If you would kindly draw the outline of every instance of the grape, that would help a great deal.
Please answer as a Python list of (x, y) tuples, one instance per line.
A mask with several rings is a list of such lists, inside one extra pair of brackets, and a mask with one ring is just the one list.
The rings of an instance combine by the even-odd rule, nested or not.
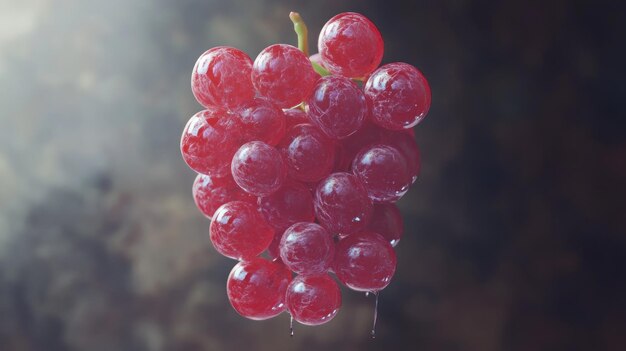
[(348, 78), (337, 76), (327, 76), (318, 80), (313, 92), (308, 101), (307, 107), (309, 117), (313, 123), (325, 133), (329, 137), (333, 139), (342, 139), (347, 137), (356, 132), (361, 126), (368, 112), (368, 108), (365, 96), (358, 86)]
[(242, 145), (232, 158), (231, 170), (233, 178), (238, 185), (245, 191), (256, 196), (266, 196), (271, 194), (280, 188), (286, 176), (286, 170), (279, 152), (273, 147), (259, 141), (253, 141)]
[(268, 100), (263, 98), (256, 98), (243, 104), (241, 108), (236, 112), (242, 124), (244, 137), (246, 141), (262, 141), (270, 145), (276, 145), (281, 139), (285, 132), (285, 117), (283, 111)]
[(214, 213), (209, 229), (211, 241), (218, 252), (227, 257), (235, 259), (248, 259), (258, 255), (266, 249), (267, 249), (274, 236), (274, 231), (257, 210), (256, 206), (246, 202), (240, 201), (233, 201), (220, 206)]
[(192, 192), (196, 206), (204, 215), (210, 219), (218, 207), (230, 201), (242, 201), (252, 203), (256, 203), (257, 199), (241, 190), (234, 181), (230, 175), (219, 177), (198, 174), (193, 184)]
[(301, 222), (314, 221), (313, 199), (310, 191), (304, 184), (291, 180), (286, 180), (284, 184), (275, 192), (270, 195), (258, 198), (259, 209), (269, 224), (276, 229), (276, 231), (281, 233), (294, 223)]
[(336, 282), (327, 274), (298, 276), (292, 280), (287, 289), (285, 300), (288, 311), (297, 322), (307, 325), (318, 325), (326, 323), (333, 319), (338, 312), (341, 306), (341, 292)]
[(280, 256), (283, 262), (294, 272), (300, 274), (308, 274), (325, 273), (332, 263), (334, 252), (334, 243), (332, 237), (324, 228), (317, 224), (302, 222), (291, 226), (283, 233), (279, 246)]
[(362, 183), (352, 174), (339, 172), (332, 174), (320, 182), (317, 187), (314, 202), (316, 217), (321, 225), (323, 226), (333, 234), (339, 233), (346, 234), (350, 234), (364, 229), (371, 215), (373, 205)]
[(251, 78), (252, 64), (252, 60), (243, 52), (234, 48), (221, 46), (213, 48), (202, 54), (198, 59), (194, 67), (191, 78), (191, 83), (192, 91), (198, 102), (205, 107), (225, 107), (230, 109), (238, 107), (241, 103), (254, 97), (254, 89)]
[(325, 24), (320, 33), (318, 43), (318, 49), (325, 67), (333, 73), (349, 77), (364, 77), (376, 69), (382, 60), (384, 48), (382, 36), (374, 24), (364, 16), (357, 13), (348, 12), (336, 15)]
[(227, 295), (232, 306), (239, 314), (247, 318), (255, 320), (262, 320), (271, 318), (276, 316), (283, 312), (286, 308), (285, 303), (285, 296), (287, 288), (292, 278), (292, 273), (287, 269), (285, 265), (279, 262), (271, 262), (258, 257), (247, 261), (237, 263), (231, 271), (227, 281)]
[(254, 86), (261, 95), (270, 99), (282, 108), (289, 108), (297, 105), (303, 101), (310, 93), (315, 82), (320, 77), (313, 69), (309, 60), (302, 51), (292, 46), (284, 44), (276, 44), (268, 47), (261, 52), (254, 61), (252, 72), (252, 78)]
[(379, 234), (371, 232), (362, 232), (353, 234), (342, 239), (336, 244), (333, 268), (338, 279), (349, 288), (357, 291), (376, 292), (385, 288), (390, 282), (396, 268), (397, 259), (393, 248), (387, 240)]
[(301, 108), (297, 108), (290, 109), (284, 110), (284, 113), (286, 121), (286, 131), (289, 131), (293, 126), (304, 123), (311, 123), (307, 115)]
[(300, 181), (309, 182), (317, 181), (328, 175), (331, 171), (333, 166), (335, 146), (333, 141), (328, 138), (324, 134), (311, 124), (300, 124), (291, 128), (286, 134), (284, 138), (279, 145), (279, 149), (285, 160), (288, 170), (290, 176)]
[(421, 158), (419, 149), (414, 137), (402, 132), (394, 132), (386, 130), (382, 130), (382, 134), (380, 140), (381, 143), (390, 145), (397, 149), (404, 156), (409, 168), (409, 172), (413, 183), (415, 182), (420, 172), (421, 166)]
[(376, 202), (394, 202), (401, 198), (408, 190), (412, 180), (409, 171), (407, 163), (403, 155), (396, 149), (390, 146), (380, 144), (376, 144), (365, 148), (355, 157), (352, 166), (352, 171), (364, 185), (370, 198)]
[(180, 148), (183, 158), (190, 168), (199, 173), (213, 176), (222, 177), (228, 174), (230, 163), (234, 154), (240, 145), (242, 136), (240, 131), (242, 126), (239, 121), (222, 109), (208, 109), (199, 112), (192, 116), (186, 125), (181, 138)]
[(392, 130), (399, 130), (411, 128), (423, 120), (428, 112), (431, 102), (431, 92), (427, 80), (417, 68), (405, 63), (391, 63), (378, 68), (368, 79), (364, 89), (365, 94), (372, 102), (371, 119), (380, 126)]
[(375, 204), (371, 218), (367, 227), (367, 230), (380, 234), (394, 247), (398, 244), (402, 236), (404, 230), (402, 217), (400, 211), (396, 205), (391, 203), (386, 203), (382, 204)]

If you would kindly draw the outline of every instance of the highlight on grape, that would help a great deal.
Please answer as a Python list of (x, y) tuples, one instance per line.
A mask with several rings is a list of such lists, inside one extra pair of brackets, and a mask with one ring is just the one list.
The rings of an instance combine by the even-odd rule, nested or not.
[(396, 270), (396, 247), (403, 234), (402, 216), (396, 204), (418, 177), (420, 170), (420, 154), (412, 129), (426, 117), (431, 103), (431, 93), (427, 80), (419, 70), (410, 64), (399, 62), (381, 65), (384, 49), (383, 39), (377, 27), (363, 15), (350, 12), (338, 14), (325, 24), (318, 38), (318, 54), (309, 55), (307, 29), (299, 14), (289, 14), (298, 37), (298, 47), (285, 44), (270, 45), (253, 60), (245, 53), (235, 48), (222, 46), (209, 49), (197, 59), (191, 77), (192, 93), (204, 109), (192, 116), (183, 131), (180, 147), (184, 162), (198, 174), (193, 184), (193, 198), (200, 212), (210, 219), (209, 238), (219, 254), (238, 261), (227, 278), (226, 289), (230, 303), (240, 315), (255, 320), (269, 319), (287, 311), (293, 320), (305, 325), (319, 325), (331, 321), (341, 308), (342, 297), (338, 282), (351, 290), (375, 294), (377, 307), (379, 292), (389, 285)]

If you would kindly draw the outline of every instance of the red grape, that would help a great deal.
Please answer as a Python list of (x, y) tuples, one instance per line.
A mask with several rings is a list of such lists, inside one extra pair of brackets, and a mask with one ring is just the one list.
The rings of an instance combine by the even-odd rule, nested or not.
[(198, 59), (194, 67), (191, 78), (191, 83), (192, 91), (198, 102), (205, 107), (225, 107), (231, 109), (236, 107), (245, 101), (251, 99), (254, 95), (254, 89), (251, 78), (252, 66), (252, 60), (243, 52), (234, 48), (221, 46), (213, 48), (202, 54)]
[(364, 185), (370, 198), (376, 202), (394, 202), (401, 198), (408, 190), (412, 180), (405, 157), (398, 150), (393, 147), (381, 144), (376, 144), (365, 148), (355, 157), (352, 166), (352, 171)]
[(230, 175), (219, 177), (198, 174), (193, 184), (192, 192), (196, 206), (204, 215), (210, 219), (218, 207), (230, 201), (243, 201), (256, 204), (257, 198), (246, 193), (238, 187)]
[(362, 183), (352, 174), (339, 172), (332, 174), (320, 182), (317, 187), (314, 199), (315, 213), (319, 223), (332, 233), (350, 234), (360, 230), (364, 229), (371, 215), (373, 205)]
[(235, 118), (224, 110), (218, 109), (208, 109), (197, 113), (188, 121), (182, 134), (180, 147), (183, 158), (190, 168), (199, 173), (221, 177), (228, 174), (230, 163), (234, 154), (239, 146), (241, 141), (240, 122)]
[(300, 124), (291, 128), (286, 134), (279, 147), (287, 166), (288, 170), (290, 176), (300, 181), (309, 182), (317, 181), (328, 175), (332, 170), (334, 159), (335, 146), (333, 141), (311, 124)]
[(274, 231), (257, 210), (256, 206), (246, 202), (240, 201), (233, 201), (220, 206), (214, 213), (209, 229), (211, 241), (218, 252), (227, 257), (235, 259), (248, 259), (258, 255), (266, 249), (267, 249), (274, 236)]
[(364, 16), (357, 13), (347, 12), (336, 15), (325, 24), (320, 33), (318, 43), (318, 49), (326, 68), (333, 73), (349, 77), (364, 77), (376, 69), (382, 60), (384, 48), (382, 36), (374, 24)]
[(281, 233), (290, 226), (295, 223), (313, 221), (314, 219), (313, 199), (310, 191), (304, 184), (291, 180), (286, 180), (282, 186), (275, 192), (270, 195), (258, 198), (259, 209), (269, 224), (276, 229), (276, 231)]
[(390, 282), (396, 268), (397, 259), (393, 248), (387, 240), (379, 234), (371, 232), (362, 232), (353, 234), (342, 239), (336, 244), (335, 257), (333, 268), (339, 280), (348, 287), (354, 290), (359, 291), (376, 292), (385, 288)]
[(370, 76), (364, 88), (365, 95), (372, 101), (371, 117), (374, 123), (391, 130), (399, 130), (411, 128), (420, 122), (427, 115), (431, 102), (431, 92), (427, 80), (417, 68), (405, 63), (391, 63), (381, 67)]
[(294, 272), (300, 274), (310, 274), (325, 273), (332, 263), (334, 252), (334, 243), (331, 235), (320, 225), (313, 223), (300, 222), (289, 227), (282, 236), (279, 247), (281, 260)]
[(258, 257), (247, 261), (237, 263), (231, 271), (227, 281), (227, 295), (232, 306), (239, 314), (247, 318), (255, 320), (262, 320), (271, 318), (276, 316), (283, 312), (286, 308), (285, 303), (285, 296), (287, 288), (292, 278), (292, 273), (287, 269), (285, 265), (279, 262), (271, 262)]
[(327, 76), (318, 80), (313, 92), (308, 101), (308, 114), (312, 122), (328, 136), (333, 139), (342, 139), (347, 137), (356, 132), (361, 126), (368, 112), (368, 108), (365, 96), (358, 86), (348, 78), (337, 76)]
[(242, 145), (232, 158), (231, 170), (233, 178), (238, 185), (245, 191), (256, 196), (267, 196), (279, 189), (282, 185), (286, 175), (286, 170), (279, 152), (273, 147), (259, 141), (253, 141)]
[(268, 47), (261, 52), (254, 61), (252, 73), (252, 77), (253, 83), (260, 95), (267, 97), (283, 108), (289, 108), (297, 105), (303, 101), (310, 93), (315, 82), (320, 77), (314, 70), (309, 60), (303, 52), (293, 46), (284, 44), (276, 44)]
[(298, 276), (292, 280), (287, 289), (285, 300), (288, 310), (294, 319), (300, 323), (307, 325), (318, 325), (326, 323), (333, 319), (338, 312), (341, 306), (341, 292), (336, 282), (327, 274)]
[(385, 203), (383, 204), (375, 204), (371, 218), (367, 227), (367, 230), (380, 234), (388, 240), (394, 248), (399, 242), (402, 236), (404, 228), (402, 216), (397, 206), (391, 203)]
[(243, 104), (241, 108), (236, 112), (242, 124), (244, 137), (246, 141), (262, 141), (270, 145), (276, 145), (281, 139), (285, 132), (285, 117), (283, 111), (268, 100), (264, 98), (256, 98)]

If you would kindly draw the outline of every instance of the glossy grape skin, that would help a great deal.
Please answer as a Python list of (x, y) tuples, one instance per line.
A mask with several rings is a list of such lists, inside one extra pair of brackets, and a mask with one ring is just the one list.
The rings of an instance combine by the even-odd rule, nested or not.
[(290, 270), (298, 274), (314, 274), (325, 273), (332, 264), (334, 256), (334, 243), (331, 234), (321, 226), (315, 223), (300, 222), (289, 227), (282, 236), (279, 246), (280, 257)]
[(266, 98), (255, 98), (246, 102), (238, 109), (236, 115), (242, 123), (242, 130), (245, 141), (262, 141), (273, 146), (277, 144), (284, 136), (286, 123), (283, 111)]
[(373, 73), (368, 79), (364, 89), (365, 94), (370, 100), (372, 105), (371, 116), (372, 121), (381, 127), (392, 130), (401, 130), (411, 128), (421, 122), (428, 113), (431, 103), (431, 93), (429, 85), (426, 79), (418, 69), (406, 63), (391, 63), (381, 67)]
[(414, 137), (409, 134), (402, 132), (395, 132), (383, 129), (381, 129), (380, 143), (392, 146), (402, 153), (408, 165), (412, 183), (414, 183), (419, 175), (421, 170), (421, 160), (420, 151)]
[(207, 218), (211, 219), (216, 209), (227, 202), (236, 201), (242, 201), (255, 204), (258, 198), (244, 192), (239, 188), (230, 175), (222, 177), (217, 177), (200, 174), (198, 174), (193, 183), (192, 192), (195, 204), (198, 208)]
[(330, 72), (348, 77), (365, 77), (379, 66), (383, 57), (384, 45), (380, 32), (372, 22), (364, 16), (357, 13), (347, 12), (336, 15), (325, 24), (320, 33), (318, 41), (318, 50), (326, 67)]
[(283, 108), (289, 108), (297, 105), (306, 99), (319, 76), (313, 69), (311, 63), (304, 53), (297, 48), (290, 45), (282, 44), (275, 44), (264, 49), (257, 57), (254, 62), (252, 72), (252, 81), (259, 94), (270, 99), (279, 106)]
[(285, 302), (288, 310), (291, 315), (297, 322), (307, 325), (320, 325), (328, 322), (334, 318), (340, 309), (342, 301), (341, 292), (336, 282), (327, 274), (321, 274), (317, 275), (301, 275), (294, 278), (289, 285), (286, 293)]
[(289, 174), (292, 178), (305, 182), (315, 182), (330, 174), (334, 163), (335, 145), (334, 141), (325, 136), (319, 129), (310, 124), (300, 124), (293, 127), (288, 131), (278, 147), (286, 163)]
[(310, 97), (307, 104), (307, 112), (313, 124), (314, 124), (331, 139), (342, 139), (346, 138), (357, 131), (361, 126), (368, 113), (368, 105), (364, 94), (354, 82), (347, 78), (339, 76), (327, 76), (318, 80)]
[(278, 150), (260, 141), (253, 141), (242, 145), (232, 158), (231, 169), (233, 178), (238, 185), (246, 192), (260, 197), (270, 195), (281, 187), (286, 176), (286, 168)]
[(313, 198), (311, 192), (304, 184), (288, 179), (287, 179), (279, 189), (270, 195), (258, 198), (258, 206), (260, 211), (266, 220), (276, 231), (281, 233), (291, 225), (298, 222), (308, 222), (314, 220)]
[(303, 110), (299, 108), (293, 108), (291, 109), (284, 110), (284, 112), (286, 123), (286, 131), (288, 131), (294, 126), (300, 124), (307, 123), (311, 123), (309, 118)]
[(378, 233), (387, 239), (394, 248), (399, 242), (403, 234), (404, 228), (403, 221), (401, 213), (396, 204), (388, 203), (382, 204), (375, 204), (371, 218), (367, 227), (367, 231)]
[(364, 229), (371, 215), (373, 205), (363, 184), (352, 174), (339, 172), (330, 175), (319, 183), (317, 187), (314, 199), (315, 212), (318, 222), (332, 234), (350, 234)]
[(233, 201), (220, 206), (213, 215), (209, 230), (211, 242), (217, 251), (221, 254), (227, 257), (240, 260), (254, 257), (267, 249), (274, 236), (274, 230), (257, 210), (256, 205), (241, 201)]
[(396, 255), (392, 246), (384, 237), (379, 234), (371, 232), (361, 232), (353, 234), (342, 239), (336, 244), (335, 251), (335, 259), (333, 263), (333, 269), (338, 279), (345, 285), (351, 289), (356, 291), (375, 292), (382, 290), (390, 283), (395, 272), (397, 261)]
[(234, 48), (221, 46), (212, 48), (201, 55), (198, 59), (194, 67), (191, 78), (191, 83), (192, 91), (198, 102), (205, 107), (225, 107), (231, 109), (238, 107), (240, 104), (254, 97), (254, 87), (251, 80), (252, 64), (252, 60), (243, 52)]
[(222, 177), (228, 174), (231, 161), (233, 156), (239, 147), (242, 139), (240, 122), (230, 114), (222, 109), (208, 109), (199, 112), (192, 116), (186, 125), (182, 134), (180, 147), (183, 158), (190, 168), (199, 173), (214, 176)]
[(244, 317), (255, 320), (265, 320), (276, 316), (283, 312), (286, 308), (285, 301), (285, 296), (287, 288), (292, 279), (292, 274), (282, 262), (271, 262), (261, 258), (256, 257), (246, 261), (237, 263), (230, 272), (227, 282), (227, 295), (231, 304), (236, 311)]
[(353, 161), (351, 170), (364, 185), (370, 198), (375, 202), (394, 202), (398, 200), (407, 192), (412, 181), (407, 162), (402, 154), (396, 148), (383, 144), (374, 144), (361, 150)]

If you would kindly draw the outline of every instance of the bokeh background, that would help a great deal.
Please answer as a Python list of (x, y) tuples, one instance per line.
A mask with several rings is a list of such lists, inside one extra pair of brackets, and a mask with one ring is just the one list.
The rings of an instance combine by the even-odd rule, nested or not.
[[(0, 0), (0, 351), (127, 350), (626, 350), (626, 216), (625, 29), (624, 5), (619, 1), (531, 0), (349, 1), (139, 0)], [(179, 137), (186, 120), (201, 108), (190, 93), (189, 76), (197, 56), (217, 44), (239, 47), (253, 57), (265, 47), (275, 42), (297, 43), (287, 13), (297, 9), (308, 22), (312, 44), (325, 21), (337, 13), (350, 10), (364, 13), (378, 25), (387, 45), (383, 62), (404, 61), (418, 66), (430, 80), (434, 101), (428, 118), (415, 129), (423, 158), (423, 174), (400, 204), (407, 229), (398, 249), (399, 264), (395, 280), (381, 295), (377, 339), (368, 338), (374, 300), (344, 289), (344, 306), (334, 321), (316, 328), (296, 326), (296, 336), (290, 339), (288, 315), (263, 322), (246, 321), (232, 310), (225, 295), (225, 279), (234, 262), (217, 255), (208, 239), (208, 221), (196, 211), (190, 191), (194, 176), (179, 156)]]

